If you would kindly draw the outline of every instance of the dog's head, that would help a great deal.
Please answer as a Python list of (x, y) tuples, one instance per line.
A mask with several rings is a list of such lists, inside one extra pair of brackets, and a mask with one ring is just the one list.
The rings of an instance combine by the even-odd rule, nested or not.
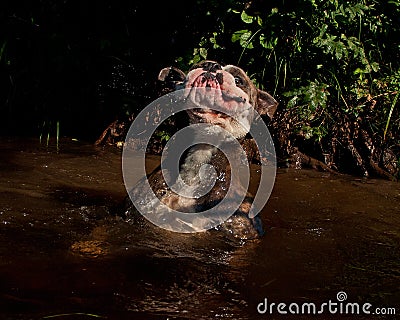
[(239, 67), (232, 65), (227, 65), (223, 66), (215, 61), (206, 60), (194, 65), (187, 74), (178, 69), (172, 67), (162, 69), (158, 78), (168, 90), (185, 89), (185, 94), (188, 102), (194, 105), (187, 112), (192, 123), (202, 122), (214, 124), (221, 126), (237, 138), (244, 137), (249, 130), (252, 121), (254, 117), (254, 109), (261, 115), (267, 115), (272, 118), (278, 104), (276, 100), (266, 92), (258, 89), (244, 71)]

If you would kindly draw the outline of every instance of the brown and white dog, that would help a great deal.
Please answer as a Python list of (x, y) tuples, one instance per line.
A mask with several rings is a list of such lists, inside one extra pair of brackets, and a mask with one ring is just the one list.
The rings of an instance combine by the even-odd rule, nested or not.
[[(214, 61), (207, 60), (197, 64), (191, 68), (187, 74), (176, 68), (172, 67), (162, 69), (158, 78), (164, 89), (164, 93), (179, 89), (185, 89), (186, 102), (192, 106), (186, 110), (191, 124), (204, 123), (223, 128), (239, 141), (243, 142), (254, 118), (254, 109), (261, 115), (268, 115), (271, 119), (278, 105), (276, 100), (266, 92), (258, 89), (242, 69), (233, 65), (222, 65)], [(166, 187), (165, 179), (160, 169), (156, 170), (146, 178), (152, 189), (160, 201), (171, 209), (188, 212), (198, 212), (206, 210), (221, 202), (224, 197), (231, 181), (231, 168), (228, 160), (219, 147), (225, 142), (221, 141), (219, 145), (197, 144), (192, 146), (186, 154), (180, 166), (179, 174), (189, 192), (195, 192), (195, 186), (193, 190), (189, 187), (199, 184), (199, 170), (205, 163), (214, 167), (217, 178), (212, 188), (206, 195), (199, 197), (185, 197)], [(253, 196), (245, 190), (246, 197), (234, 214), (216, 228), (227, 232), (231, 236), (242, 239), (250, 239), (259, 237), (263, 233), (260, 217), (248, 218)], [(142, 190), (142, 180), (131, 192), (132, 197), (143, 197)], [(126, 212), (128, 217), (132, 215), (134, 209), (131, 205)], [(229, 201), (224, 209), (229, 210)], [(244, 190), (237, 190), (238, 194)], [(216, 111), (215, 105), (219, 106)], [(223, 206), (220, 210), (224, 210)]]

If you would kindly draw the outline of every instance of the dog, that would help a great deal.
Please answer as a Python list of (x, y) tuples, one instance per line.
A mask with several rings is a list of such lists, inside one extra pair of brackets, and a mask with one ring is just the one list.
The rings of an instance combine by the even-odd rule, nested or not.
[[(158, 79), (163, 94), (179, 90), (183, 90), (185, 101), (189, 106), (186, 110), (190, 125), (200, 124), (207, 125), (204, 130), (209, 132), (196, 131), (194, 135), (199, 139), (203, 135), (213, 134), (222, 138), (213, 145), (205, 143), (199, 143), (192, 146), (185, 152), (179, 168), (179, 176), (172, 177), (172, 187), (165, 181), (171, 177), (165, 177), (159, 168), (143, 179), (130, 191), (130, 198), (140, 198), (148, 207), (148, 211), (155, 215), (159, 213), (162, 205), (147, 200), (147, 194), (143, 193), (144, 187), (144, 179), (148, 181), (150, 187), (161, 203), (172, 210), (195, 213), (210, 209), (217, 205), (221, 204), (218, 210), (227, 211), (232, 210), (229, 197), (235, 198), (237, 194), (245, 194), (244, 199), (232, 215), (220, 223), (214, 228), (224, 231), (231, 237), (241, 239), (251, 239), (258, 238), (264, 233), (261, 220), (258, 216), (250, 218), (249, 211), (254, 197), (241, 185), (240, 181), (233, 181), (232, 167), (222, 149), (229, 139), (239, 141), (244, 146), (248, 145), (246, 138), (255, 117), (255, 111), (269, 118), (273, 117), (278, 104), (276, 100), (268, 93), (257, 88), (242, 68), (232, 65), (223, 65), (214, 61), (206, 60), (194, 65), (187, 74), (175, 67), (168, 67), (161, 70)], [(204, 165), (211, 165), (214, 169), (215, 183), (205, 195), (195, 196), (202, 179), (208, 179), (201, 170)], [(130, 202), (125, 212), (129, 220), (136, 211)], [(234, 185), (232, 194), (226, 193), (230, 185)], [(233, 157), (235, 161), (241, 161), (234, 151)], [(247, 150), (253, 149), (243, 147), (247, 156), (251, 157)], [(221, 201), (227, 197), (228, 201)]]

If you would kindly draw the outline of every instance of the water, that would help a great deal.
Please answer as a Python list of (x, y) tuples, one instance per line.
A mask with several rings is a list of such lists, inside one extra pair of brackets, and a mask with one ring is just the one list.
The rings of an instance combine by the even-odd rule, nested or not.
[[(146, 224), (127, 224), (116, 215), (126, 194), (121, 174), (121, 156), (119, 151), (67, 140), (61, 142), (60, 153), (50, 144), (50, 148), (40, 147), (37, 140), (0, 139), (0, 319), (94, 319), (98, 317), (109, 319), (278, 319), (277, 311), (272, 316), (258, 314), (257, 305), (263, 301), (292, 303), (336, 301), (338, 291), (346, 291), (349, 302), (369, 302), (375, 307), (396, 307), (399, 315), (400, 287), (400, 183), (380, 180), (362, 180), (349, 176), (336, 176), (308, 170), (279, 170), (271, 197), (261, 215), (267, 232), (262, 239), (243, 243), (231, 242), (218, 233), (178, 234), (161, 230)], [(370, 319), (371, 316), (336, 316), (331, 319)], [(148, 157), (148, 170), (157, 165), (157, 158)], [(288, 316), (284, 319), (309, 319), (307, 315)]]

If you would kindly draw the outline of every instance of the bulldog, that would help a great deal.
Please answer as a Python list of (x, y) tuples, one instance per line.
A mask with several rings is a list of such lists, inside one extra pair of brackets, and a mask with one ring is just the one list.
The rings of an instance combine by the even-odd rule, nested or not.
[[(186, 111), (190, 125), (205, 124), (204, 130), (196, 130), (193, 134), (194, 140), (201, 141), (210, 134), (218, 137), (213, 144), (201, 143), (194, 144), (186, 151), (181, 159), (175, 159), (180, 162), (178, 176), (168, 177), (158, 168), (145, 178), (159, 201), (151, 201), (143, 191), (143, 178), (131, 191), (129, 197), (140, 198), (142, 203), (146, 203), (149, 212), (155, 215), (168, 215), (168, 210), (190, 213), (196, 213), (211, 209), (219, 205), (218, 210), (223, 211), (233, 210), (229, 200), (239, 194), (245, 194), (244, 199), (227, 219), (218, 224), (214, 229), (220, 230), (235, 238), (242, 239), (251, 239), (258, 238), (264, 233), (261, 220), (258, 216), (250, 217), (249, 212), (254, 197), (243, 187), (238, 179), (233, 177), (231, 164), (223, 150), (225, 145), (231, 140), (235, 140), (242, 144), (242, 149), (247, 153), (252, 148), (245, 148), (249, 143), (246, 137), (255, 118), (256, 111), (259, 115), (272, 118), (277, 107), (278, 103), (270, 94), (257, 88), (246, 73), (239, 67), (232, 65), (222, 65), (214, 61), (206, 60), (195, 65), (186, 73), (174, 67), (163, 68), (160, 72), (158, 78), (162, 94), (177, 90), (183, 92), (184, 100), (188, 107)], [(212, 178), (203, 171), (205, 165), (213, 167), (214, 184), (210, 188), (206, 194), (200, 192), (205, 180)], [(127, 219), (132, 218), (137, 212), (130, 201), (125, 212)], [(236, 164), (241, 162), (239, 152), (232, 152)], [(233, 184), (233, 190), (231, 194), (227, 191)], [(195, 227), (187, 225), (188, 231)], [(165, 207), (169, 208), (166, 213)]]

